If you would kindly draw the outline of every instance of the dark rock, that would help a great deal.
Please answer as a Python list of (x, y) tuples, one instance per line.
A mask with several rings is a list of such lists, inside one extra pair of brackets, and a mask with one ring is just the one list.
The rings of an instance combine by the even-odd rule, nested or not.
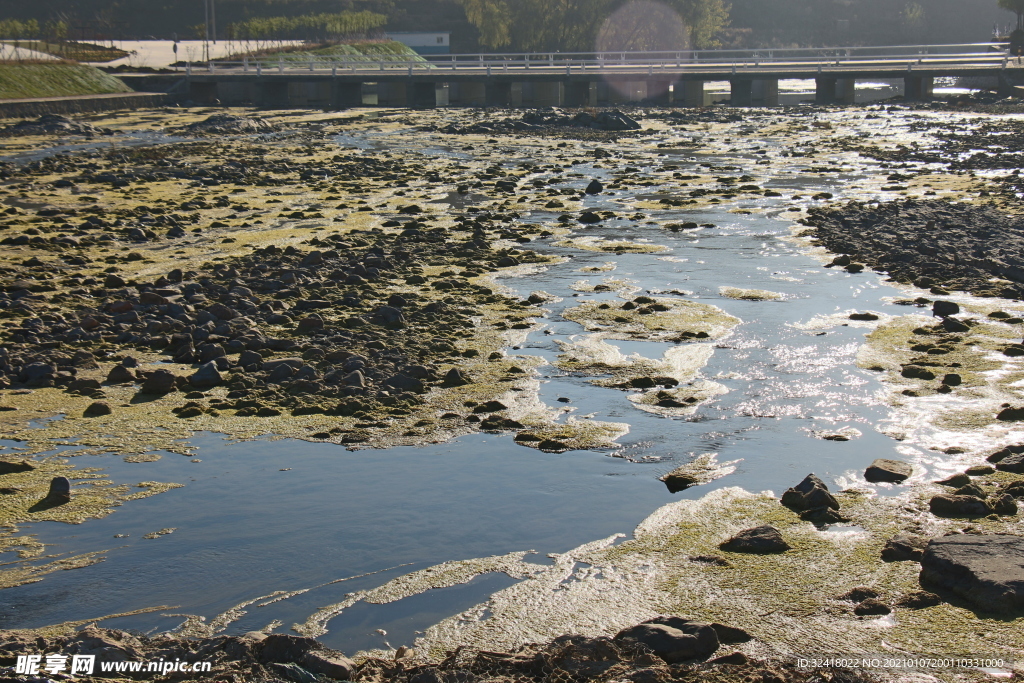
[(115, 289), (125, 287), (126, 283), (123, 279), (115, 274), (111, 273), (106, 276), (104, 280), (104, 287), (108, 289)]
[(263, 356), (255, 350), (244, 350), (239, 354), (238, 363), (239, 366), (246, 368), (254, 366), (259, 370), (263, 365)]
[(971, 480), (969, 476), (964, 473), (958, 473), (943, 480), (937, 481), (936, 483), (946, 486), (957, 488), (961, 487), (970, 483)]
[(196, 350), (199, 363), (206, 363), (215, 359), (227, 355), (224, 347), (219, 344), (208, 343), (200, 345)]
[(604, 190), (604, 187), (602, 183), (596, 179), (592, 179), (585, 189), (586, 194), (594, 195), (598, 194)]
[(175, 389), (177, 376), (166, 370), (157, 370), (149, 375), (143, 383), (140, 390), (144, 394), (152, 394), (156, 395), (169, 393)]
[(912, 467), (908, 464), (902, 461), (880, 458), (874, 460), (870, 466), (865, 470), (865, 479), (870, 482), (882, 482), (901, 483), (911, 476), (912, 472)]
[(59, 476), (51, 480), (49, 489), (45, 500), (52, 502), (69, 502), (71, 498), (71, 482), (67, 477)]
[(901, 532), (889, 539), (881, 552), (881, 559), (886, 562), (905, 561), (919, 561), (928, 543), (928, 538), (919, 535)]
[(202, 364), (196, 372), (188, 377), (189, 383), (194, 387), (201, 389), (211, 388), (220, 384), (224, 380), (217, 368), (217, 365), (213, 361)]
[(994, 514), (1001, 515), (1016, 515), (1018, 512), (1018, 504), (1012, 495), (1004, 493), (992, 497), (988, 502), (989, 507)]
[(870, 587), (864, 586), (858, 586), (837, 597), (837, 599), (851, 602), (860, 603), (866, 600), (879, 597), (879, 593)]
[(1018, 614), (1024, 612), (1024, 537), (1004, 534), (981, 535), (977, 534), (958, 534), (932, 539), (922, 558), (921, 585), (926, 589), (932, 586), (947, 590), (966, 600), (975, 608), (987, 612)]
[(379, 324), (395, 329), (405, 327), (406, 323), (403, 313), (397, 308), (390, 306), (381, 306), (371, 314), (371, 320)]
[(136, 378), (135, 374), (128, 368), (121, 365), (115, 365), (110, 371), (107, 376), (106, 381), (113, 384), (118, 384), (134, 382)]
[(83, 412), (83, 416), (88, 417), (94, 417), (112, 414), (112, 409), (108, 403), (100, 401), (97, 401), (90, 404)]
[(298, 331), (306, 333), (313, 332), (324, 328), (324, 321), (320, 315), (314, 313), (304, 318), (300, 319), (297, 325)]
[(32, 471), (36, 469), (35, 465), (27, 461), (12, 462), (0, 460), (0, 475), (18, 473)]
[(519, 265), (519, 261), (513, 257), (509, 256), (504, 256), (499, 259), (497, 263), (498, 267), (511, 267)]
[(911, 609), (920, 609), (935, 606), (942, 602), (941, 598), (936, 594), (924, 590), (920, 591), (914, 591), (908, 594), (895, 603), (897, 606), (904, 607)]
[(932, 498), (929, 503), (930, 511), (937, 516), (948, 517), (978, 517), (988, 515), (990, 511), (984, 500), (974, 496), (950, 494), (940, 494)]
[(1003, 471), (1020, 474), (1024, 474), (1024, 454), (1013, 454), (1004, 458), (995, 464), (996, 469)]
[(874, 616), (891, 614), (892, 610), (888, 605), (875, 598), (870, 598), (857, 605), (854, 609), (854, 614), (861, 616)]
[(720, 644), (725, 645), (738, 644), (748, 642), (754, 638), (748, 632), (742, 629), (725, 625), (718, 623), (712, 623), (711, 628), (716, 632)]
[(1007, 406), (1000, 411), (996, 416), (996, 419), (1003, 421), (1019, 421), (1024, 420), (1024, 407), (1019, 407)]
[(600, 222), (603, 220), (601, 216), (594, 212), (586, 211), (581, 213), (578, 219), (579, 222), (585, 224), (595, 224)]
[(658, 617), (621, 631), (614, 637), (615, 642), (625, 644), (641, 644), (647, 646), (656, 655), (671, 664), (693, 659), (704, 659), (717, 650), (719, 646), (718, 636), (711, 624), (686, 620), (678, 617)]
[(345, 376), (342, 380), (342, 384), (346, 386), (357, 387), (365, 387), (365, 378), (363, 374), (360, 370), (355, 370)]
[(763, 554), (768, 553), (779, 553), (787, 551), (792, 547), (785, 541), (778, 529), (769, 525), (763, 525), (749, 529), (740, 532), (719, 546), (723, 550), (734, 552)]
[(787, 490), (781, 498), (781, 503), (792, 510), (799, 512), (816, 508), (827, 507), (836, 510), (840, 509), (840, 504), (831, 494), (824, 482), (813, 474), (810, 474), (796, 486)]
[(408, 391), (414, 393), (421, 393), (425, 391), (425, 387), (421, 381), (403, 374), (397, 374), (383, 381), (383, 386), (395, 389), (399, 391)]
[(943, 376), (942, 380), (942, 384), (948, 386), (958, 386), (962, 384), (962, 378), (960, 374), (954, 373), (948, 373)]
[(671, 472), (660, 478), (666, 485), (670, 493), (675, 493), (700, 484), (703, 482), (693, 475), (685, 472)]
[(470, 380), (457, 368), (451, 368), (446, 374), (442, 382), (442, 387), (456, 387), (470, 384)]
[(955, 315), (960, 312), (960, 307), (954, 302), (943, 300), (936, 300), (933, 304), (932, 309), (933, 315), (943, 317)]

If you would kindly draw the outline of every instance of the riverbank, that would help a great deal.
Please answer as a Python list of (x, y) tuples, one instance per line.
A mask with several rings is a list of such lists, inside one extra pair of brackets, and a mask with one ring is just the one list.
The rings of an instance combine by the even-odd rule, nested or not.
[(52, 63), (7, 63), (0, 65), (0, 99), (46, 98), (119, 93), (132, 93), (131, 89), (115, 77), (105, 73), (92, 66), (71, 63), (56, 62)]
[[(771, 269), (773, 283), (718, 280), (695, 296), (685, 282), (727, 232), (699, 216), (765, 216), (794, 227), (792, 238), (754, 232), (744, 257), (775, 265), (761, 243), (782, 238), (808, 255), (806, 269), (832, 274), (854, 292), (877, 286), (868, 249), (844, 249), (829, 240), (853, 239), (842, 218), (867, 226), (879, 215), (932, 199), (950, 200), (964, 225), (987, 212), (1019, 210), (1018, 200), (993, 177), (960, 175), (943, 166), (943, 141), (930, 133), (952, 121), (973, 133), (1003, 122), (897, 108), (801, 109), (782, 111), (629, 112), (644, 128), (630, 137), (567, 141), (574, 131), (473, 132), (474, 112), (232, 112), (237, 118), (209, 118), (213, 111), (141, 112), (91, 120), (104, 135), (103, 146), (8, 164), (4, 195), (5, 341), (3, 436), (18, 441), (17, 460), (73, 444), (78, 454), (114, 452), (144, 461), (156, 451), (189, 453), (183, 440), (204, 429), (247, 440), (269, 433), (354, 449), (423, 444), (484, 430), (551, 453), (590, 448), (613, 453), (643, 418), (698, 424), (712, 416), (746, 364), (710, 370), (724, 352), (772, 346), (740, 334), (751, 321), (796, 300), (801, 271)], [(1015, 355), (1002, 353), (1024, 329), (1015, 283), (956, 277), (899, 298), (908, 305), (957, 304), (933, 324), (916, 308), (865, 311), (854, 297), (785, 318), (806, 349), (820, 336), (854, 333), (848, 375), (799, 419), (851, 398), (856, 387), (875, 381), (892, 423), (858, 422), (860, 429), (896, 437), (888, 449), (912, 468), (906, 483), (877, 485), (824, 447), (860, 438), (855, 429), (809, 429), (803, 449), (821, 454), (839, 510), (819, 518), (780, 504), (778, 495), (721, 487), (738, 466), (725, 444), (721, 463), (703, 463), (691, 483), (716, 489), (658, 509), (623, 544), (606, 538), (557, 555), (549, 565), (511, 557), (424, 568), (318, 610), (292, 629), (317, 638), (358, 599), (380, 605), (499, 571), (518, 581), (477, 606), (430, 626), (415, 647), (434, 663), (458, 647), (507, 651), (569, 633), (605, 637), (662, 613), (725, 623), (752, 634), (751, 659), (823, 652), (1021, 653), (1020, 617), (998, 617), (950, 593), (924, 605), (917, 560), (883, 561), (885, 545), (900, 533), (935, 539), (945, 534), (1020, 535), (1020, 515), (988, 508), (1016, 478), (1013, 471), (976, 469), (1019, 436), (997, 406), (1019, 400)], [(587, 389), (629, 396), (616, 418), (565, 414), (565, 402), (549, 405), (541, 396), (546, 364), (581, 377)], [(26, 472), (1, 521), (11, 527), (41, 519), (31, 510), (52, 474)], [(721, 548), (734, 534), (768, 523), (790, 547), (782, 554), (750, 554)], [(529, 292), (531, 278), (593, 253), (608, 261), (579, 268), (568, 293)], [(523, 350), (544, 323), (573, 330), (549, 363)], [(979, 501), (986, 514), (946, 517), (932, 513), (931, 500), (950, 491)], [(633, 257), (679, 270), (642, 284), (612, 272)], [(13, 160), (74, 139), (5, 137), (2, 150)], [(730, 415), (777, 421), (788, 414), (775, 402), (741, 404)], [(675, 345), (656, 360), (620, 351), (612, 345), (655, 340)], [(230, 627), (231, 619), (189, 619), (183, 631), (208, 637)], [(943, 248), (941, 232), (921, 230), (901, 240)], [(27, 553), (33, 539), (9, 532), (4, 548)], [(807, 469), (786, 459), (786, 487), (798, 484)], [(971, 471), (955, 490), (930, 482)], [(857, 255), (860, 270), (833, 261), (843, 251)], [(858, 615), (867, 599), (889, 611)], [(862, 202), (845, 216), (834, 200)], [(798, 383), (812, 397), (816, 375)], [(387, 647), (359, 658), (395, 656)]]

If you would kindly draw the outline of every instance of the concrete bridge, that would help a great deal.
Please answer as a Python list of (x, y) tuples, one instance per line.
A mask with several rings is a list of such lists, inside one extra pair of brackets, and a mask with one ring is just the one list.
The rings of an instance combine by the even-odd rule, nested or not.
[(935, 77), (984, 76), (1006, 80), (1007, 74), (1024, 74), (1024, 65), (997, 43), (743, 51), (685, 51), (650, 53), (576, 53), (447, 55), (443, 57), (387, 60), (353, 59), (257, 59), (186, 66), (180, 86), (194, 102), (273, 107), (344, 108), (372, 105), (427, 108), (442, 106), (599, 106), (641, 101), (678, 106), (703, 106), (710, 103), (705, 83), (728, 81), (733, 106), (777, 106), (780, 79), (814, 79), (816, 103), (852, 103), (857, 79), (902, 81), (907, 99), (929, 100)]

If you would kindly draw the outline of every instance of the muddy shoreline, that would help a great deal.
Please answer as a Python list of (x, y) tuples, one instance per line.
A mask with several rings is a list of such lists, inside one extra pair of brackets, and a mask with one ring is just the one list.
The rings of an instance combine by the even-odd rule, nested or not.
[[(1023, 330), (1017, 219), (1017, 143), (966, 159), (961, 154), (998, 129), (1017, 140), (1016, 122), (965, 117), (953, 134), (942, 129), (928, 149), (900, 138), (941, 129), (926, 109), (873, 106), (847, 109), (794, 108), (780, 113), (718, 110), (697, 113), (627, 112), (648, 130), (632, 135), (480, 128), (470, 113), (431, 113), (429, 126), (411, 132), (408, 112), (338, 115), (306, 112), (232, 112), (235, 120), (206, 120), (214, 111), (158, 111), (94, 118), (112, 144), (3, 167), (0, 315), (9, 320), (3, 331), (0, 431), (20, 449), (0, 457), (11, 464), (73, 442), (82, 454), (114, 451), (143, 459), (155, 450), (182, 452), (180, 439), (204, 429), (244, 439), (269, 433), (357, 448), (438, 442), (480, 430), (515, 434), (516, 443), (550, 452), (614, 446), (629, 424), (570, 418), (538, 403), (532, 361), (509, 353), (534, 328), (550, 295), (512, 296), (497, 278), (528, 273), (559, 261), (538, 245), (608, 253), (660, 253), (656, 232), (714, 231), (714, 226), (665, 220), (658, 211), (782, 197), (795, 237), (826, 266), (854, 273), (875, 269), (930, 296), (907, 296), (908, 315), (890, 320), (868, 313), (817, 322), (821, 330), (855, 321), (870, 328), (858, 363), (884, 375), (894, 412), (911, 415), (922, 399), (957, 399), (970, 404), (933, 422), (948, 430), (946, 452), (961, 470), (985, 465), (993, 450), (956, 449), (956, 434), (976, 430), (1015, 446), (1020, 372), (1014, 365)], [(814, 622), (820, 647), (854, 627), (856, 602), (797, 581), (800, 566), (826, 566), (836, 584), (871, 585), (884, 606), (904, 621), (899, 637), (933, 654), (971, 642), (952, 625), (958, 618), (1000, 633), (1005, 653), (1024, 646), (990, 615), (945, 596), (941, 605), (912, 606), (905, 601), (918, 590), (916, 562), (882, 563), (884, 543), (902, 532), (930, 538), (949, 533), (1022, 534), (1015, 511), (936, 517), (928, 501), (952, 490), (917, 478), (896, 504), (851, 486), (838, 496), (839, 517), (814, 518), (780, 505), (775, 497), (732, 494), (657, 514), (622, 546), (584, 548), (574, 557), (640, 586), (648, 562), (666, 577), (614, 615), (616, 600), (600, 603), (600, 578), (580, 575), (581, 605), (594, 604), (596, 617), (578, 631), (592, 637), (668, 612), (722, 621), (750, 631), (764, 648), (747, 651), (751, 663), (671, 667), (621, 652), (607, 659), (621, 680), (810, 680), (819, 675), (776, 664), (797, 646), (783, 630)], [(609, 278), (605, 290), (620, 292), (615, 304), (584, 302), (563, 314), (590, 333), (586, 342), (565, 346), (556, 366), (627, 392), (637, 408), (669, 419), (689, 417), (717, 395), (720, 384), (694, 381), (704, 363), (701, 341), (717, 341), (742, 321), (680, 292), (641, 293)], [(418, 664), (371, 656), (362, 663), (358, 680), (541, 680), (531, 669), (539, 658), (593, 661), (593, 643), (554, 642), (521, 656), (489, 655), (543, 639), (448, 621), (427, 632)], [(92, 495), (78, 482), (68, 505), (38, 507), (53, 476), (84, 479), (67, 456), (48, 456), (22, 472), (0, 475), (0, 548), (28, 560), (42, 551), (17, 526), (46, 519), (81, 523), (175, 484), (149, 481), (139, 488), (99, 486)], [(765, 557), (729, 557), (730, 568), (711, 568), (684, 558), (716, 556), (725, 537), (761, 523), (777, 525), (794, 546), (791, 582), (776, 583)], [(522, 589), (488, 605), (498, 625), (532, 604), (539, 633), (564, 633), (565, 605), (540, 606), (536, 593), (555, 576), (527, 567)], [(826, 191), (808, 199), (786, 188), (785, 175), (805, 174), (842, 181), (860, 158), (876, 163), (847, 193), (857, 204), (835, 205)], [(445, 153), (432, 156), (334, 145), (335, 135), (426, 136)], [(613, 170), (601, 191), (633, 195), (621, 211), (586, 211), (591, 178), (578, 170), (585, 164)], [(672, 340), (680, 352), (658, 365), (621, 355), (603, 340)], [(622, 219), (651, 226), (651, 241), (604, 240), (586, 234), (586, 226)], [(993, 466), (970, 475), (979, 490), (954, 494), (993, 501), (1020, 476)], [(733, 163), (659, 161), (666, 150), (732, 149), (753, 142)], [(132, 648), (150, 650), (243, 647), (237, 637), (199, 640), (137, 640)], [(901, 133), (860, 141), (841, 126), (870, 126), (898, 110)], [(227, 668), (252, 659), (234, 680), (272, 680), (288, 674), (268, 669), (250, 654), (222, 657)], [(67, 130), (42, 137), (3, 139), (4, 155), (67, 142)], [(822, 528), (842, 520), (868, 531), (845, 544), (820, 539)], [(779, 292), (722, 286), (722, 296), (773, 305)], [(698, 462), (688, 489), (728, 474), (730, 463)], [(46, 571), (0, 570), (1, 585), (12, 586), (67, 567), (56, 563)], [(131, 136), (155, 129), (188, 140), (128, 147)], [(728, 605), (735, 622), (706, 600), (720, 590), (749, 593)], [(754, 619), (764, 608), (784, 615), (786, 625), (776, 630)], [(539, 160), (512, 164), (502, 158), (525, 143)], [(464, 642), (477, 658), (437, 664)], [(865, 631), (849, 645), (868, 652), (877, 638)], [(946, 300), (961, 302), (933, 320), (920, 319)], [(684, 578), (702, 584), (692, 595), (669, 585)], [(756, 147), (762, 134), (782, 143), (769, 152)], [(488, 679), (479, 657), (501, 661)], [(536, 124), (558, 127), (559, 119), (540, 116)]]

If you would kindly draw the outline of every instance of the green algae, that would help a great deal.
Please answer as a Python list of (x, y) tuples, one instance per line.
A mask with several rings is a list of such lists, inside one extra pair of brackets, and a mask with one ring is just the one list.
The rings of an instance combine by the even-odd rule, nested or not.
[(720, 339), (742, 321), (728, 314), (716, 306), (678, 299), (642, 297), (643, 301), (634, 300), (618, 307), (607, 303), (586, 302), (576, 307), (563, 311), (562, 316), (583, 326), (588, 331), (604, 333), (607, 338), (616, 339), (654, 341), (674, 340), (679, 341), (698, 339)]

